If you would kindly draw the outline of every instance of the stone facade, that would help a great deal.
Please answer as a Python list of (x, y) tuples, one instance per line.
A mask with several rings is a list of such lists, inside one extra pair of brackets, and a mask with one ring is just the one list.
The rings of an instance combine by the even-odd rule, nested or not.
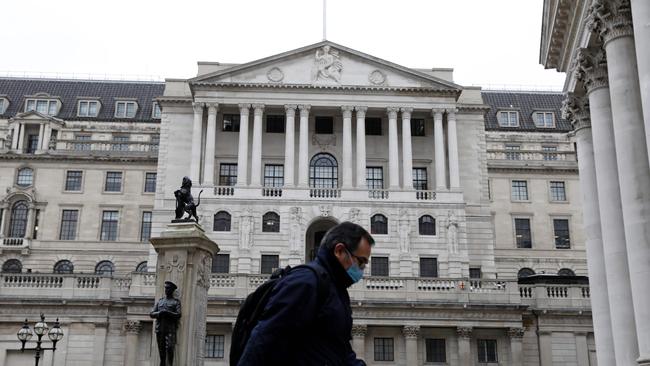
[[(156, 276), (141, 263), (156, 264), (156, 255), (144, 234), (151, 211), (151, 236), (158, 236), (172, 217), (175, 205), (173, 194), (186, 174), (194, 180), (193, 196), (202, 191), (198, 218), (208, 237), (220, 246), (209, 281), (205, 365), (227, 365), (231, 330), (241, 300), (267, 278), (268, 269), (309, 261), (325, 231), (338, 222), (350, 220), (372, 230), (377, 243), (365, 278), (350, 289), (354, 314), (352, 348), (370, 364), (422, 364), (585, 365), (595, 363), (589, 287), (586, 283), (585, 247), (575, 152), (557, 94), (494, 92), (456, 85), (449, 69), (413, 70), (326, 41), (242, 65), (200, 63), (197, 78), (146, 85), (144, 89), (111, 82), (80, 82), (60, 92), (61, 81), (42, 81), (32, 87), (29, 80), (0, 80), (0, 97), (6, 95), (10, 107), (0, 115), (0, 139), (4, 139), (0, 177), (3, 199), (1, 264), (22, 264), (21, 273), (9, 273), (14, 267), (7, 265), (0, 284), (0, 365), (10, 365), (30, 357), (16, 352), (20, 345), (14, 336), (24, 318), (43, 312), (50, 319), (59, 316), (66, 335), (53, 359), (53, 365), (148, 365), (152, 338), (150, 312), (154, 300)], [(98, 116), (79, 118), (80, 101), (88, 97), (102, 103)], [(530, 218), (530, 248), (516, 237), (515, 218)], [(57, 110), (27, 112), (29, 99), (55, 99)], [(13, 212), (19, 200), (27, 203), (26, 233), (11, 235), (22, 222)], [(66, 190), (67, 171), (82, 171), (81, 189)], [(527, 198), (513, 200), (513, 181), (526, 181)], [(555, 218), (568, 221), (566, 240), (558, 244)], [(51, 273), (60, 259), (74, 264), (73, 274)], [(63, 220), (64, 210), (79, 210), (72, 240), (69, 220)], [(536, 113), (551, 113), (553, 124), (541, 127), (535, 124)], [(121, 189), (106, 193), (116, 178), (107, 172), (122, 172)], [(25, 171), (18, 180), (20, 168), (33, 169), (33, 184), (24, 185)], [(503, 124), (503, 112), (517, 112), (517, 123)], [(112, 231), (112, 220), (104, 211), (117, 211), (117, 229)], [(538, 275), (517, 281), (527, 267)], [(128, 118), (130, 101), (136, 101), (137, 111)], [(556, 276), (560, 270), (570, 270), (575, 276)], [(147, 183), (156, 172), (154, 193)], [(99, 94), (99, 90), (116, 90), (114, 95)], [(163, 109), (157, 116), (154, 101)], [(95, 91), (78, 86), (94, 85)]]

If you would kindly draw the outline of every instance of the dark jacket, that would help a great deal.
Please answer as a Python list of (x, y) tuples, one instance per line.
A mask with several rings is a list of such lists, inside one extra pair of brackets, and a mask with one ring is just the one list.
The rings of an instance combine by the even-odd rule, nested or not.
[(352, 321), (350, 302), (347, 288), (353, 283), (334, 255), (321, 248), (315, 261), (311, 265), (321, 266), (328, 278), (320, 284), (326, 286), (327, 291), (322, 291), (321, 296), (325, 299), (319, 307), (318, 300), (318, 280), (314, 271), (307, 268), (295, 268), (275, 286), (262, 318), (253, 330), (238, 365), (245, 366), (279, 365), (320, 366), (364, 366), (365, 362), (358, 360), (350, 345)]

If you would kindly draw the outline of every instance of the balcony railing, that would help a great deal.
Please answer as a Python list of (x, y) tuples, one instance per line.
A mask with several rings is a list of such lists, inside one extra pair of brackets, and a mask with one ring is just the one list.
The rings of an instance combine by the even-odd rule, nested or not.
[(272, 187), (263, 187), (262, 190), (262, 195), (265, 197), (281, 197), (282, 195), (282, 188)]
[(341, 190), (338, 188), (310, 188), (309, 197), (316, 198), (340, 198), (341, 196)]
[(5, 246), (22, 246), (26, 244), (27, 243), (27, 239), (20, 237), (7, 237), (2, 239), (2, 244)]
[(235, 192), (235, 187), (233, 186), (215, 186), (214, 188), (214, 192), (215, 196), (233, 196)]
[(67, 152), (77, 152), (81, 153), (88, 152), (100, 152), (123, 153), (127, 154), (132, 153), (144, 153), (157, 154), (159, 145), (157, 143), (137, 141), (127, 141), (123, 142), (111, 141), (102, 141), (92, 140), (92, 141), (68, 139), (59, 139), (56, 146), (59, 151), (63, 150)]
[(576, 162), (576, 153), (573, 151), (553, 151), (531, 150), (515, 150), (493, 149), (489, 149), (487, 152), (487, 160), (494, 160), (519, 161), (530, 161), (547, 162), (551, 163), (556, 161), (569, 162)]
[(389, 190), (385, 189), (372, 189), (368, 190), (368, 198), (381, 200), (390, 198), (389, 197)]

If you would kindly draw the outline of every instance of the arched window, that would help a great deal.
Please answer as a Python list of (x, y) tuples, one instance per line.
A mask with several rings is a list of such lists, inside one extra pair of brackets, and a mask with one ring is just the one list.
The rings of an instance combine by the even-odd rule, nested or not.
[(32, 185), (33, 183), (33, 170), (30, 168), (22, 168), (18, 170), (16, 184), (21, 187), (27, 187)]
[(424, 215), (419, 218), (418, 222), (419, 226), (419, 234), (422, 235), (436, 235), (436, 229), (435, 220), (432, 216), (428, 215)]
[(224, 211), (218, 211), (214, 216), (213, 227), (213, 231), (231, 231), (231, 216), (228, 212)]
[(54, 266), (54, 271), (52, 272), (59, 274), (72, 274), (74, 270), (74, 267), (71, 261), (67, 260), (59, 260)]
[(95, 274), (99, 275), (103, 275), (112, 276), (115, 270), (114, 264), (110, 261), (106, 260), (105, 261), (101, 261), (96, 265), (95, 270)]
[(14, 238), (24, 238), (26, 233), (27, 226), (28, 210), (28, 206), (26, 201), (17, 201), (12, 207), (10, 220), (9, 235), (7, 236)]
[(144, 262), (140, 262), (136, 267), (135, 272), (145, 272), (149, 271), (147, 269), (148, 264), (147, 261), (142, 261)]
[(310, 187), (315, 188), (338, 188), (338, 165), (336, 159), (331, 154), (325, 153), (319, 153), (312, 158), (310, 164)]
[(558, 273), (559, 276), (575, 276), (575, 272), (572, 270), (567, 268), (563, 268), (559, 270)]
[(5, 261), (2, 266), (2, 273), (21, 273), (22, 271), (22, 264), (19, 260), (15, 259), (10, 259), (6, 261)]
[(267, 213), (263, 215), (262, 230), (264, 232), (279, 232), (280, 230), (280, 217), (277, 213), (273, 212), (267, 212)]
[(520, 269), (517, 276), (519, 277), (517, 278), (521, 278), (530, 276), (535, 275), (535, 273), (532, 269), (528, 268), (523, 268), (521, 269)]
[(375, 215), (371, 217), (371, 233), (374, 234), (387, 234), (388, 232), (388, 220), (385, 215), (379, 214), (375, 214)]

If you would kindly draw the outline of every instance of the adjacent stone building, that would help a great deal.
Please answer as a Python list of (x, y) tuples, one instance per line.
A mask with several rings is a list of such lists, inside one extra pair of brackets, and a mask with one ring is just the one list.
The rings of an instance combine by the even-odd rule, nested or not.
[(562, 96), (558, 93), (490, 91), (454, 84), (451, 69), (411, 69), (326, 41), (245, 64), (200, 63), (196, 78), (158, 83), (0, 79), (0, 178), (2, 221), (0, 256), (0, 365), (26, 364), (32, 355), (20, 353), (15, 334), (26, 316), (33, 321), (41, 311), (51, 320), (59, 316), (66, 334), (54, 357), (46, 353), (46, 365), (148, 365), (152, 338), (149, 314), (154, 298), (155, 255), (147, 241), (162, 231), (176, 208), (173, 194), (186, 174), (194, 180), (194, 197), (201, 196), (200, 221), (208, 236), (219, 244), (221, 252), (213, 258), (205, 350), (207, 365), (227, 365), (231, 330), (241, 301), (276, 268), (311, 260), (325, 231), (340, 221), (353, 221), (369, 229), (377, 241), (365, 279), (351, 288), (354, 316), (352, 347), (370, 364), (529, 365), (596, 365), (595, 353), (576, 156), (569, 123), (560, 112)]

